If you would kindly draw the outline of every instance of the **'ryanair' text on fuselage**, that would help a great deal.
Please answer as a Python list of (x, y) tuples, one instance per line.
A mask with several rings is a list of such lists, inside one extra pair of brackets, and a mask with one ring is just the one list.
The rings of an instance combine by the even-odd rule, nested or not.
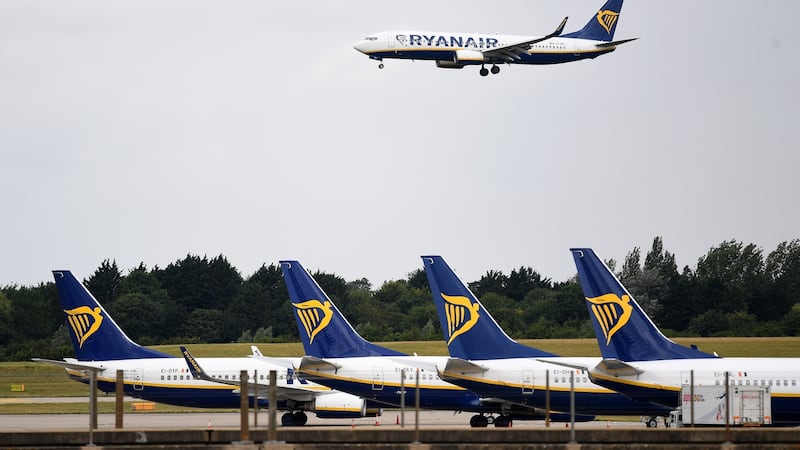
[(414, 34), (408, 34), (406, 43), (406, 35), (397, 35), (396, 38), (401, 44), (412, 46), (442, 47), (463, 48), (480, 48), (484, 49), (493, 48), (498, 46), (499, 40), (491, 37), (454, 36)]

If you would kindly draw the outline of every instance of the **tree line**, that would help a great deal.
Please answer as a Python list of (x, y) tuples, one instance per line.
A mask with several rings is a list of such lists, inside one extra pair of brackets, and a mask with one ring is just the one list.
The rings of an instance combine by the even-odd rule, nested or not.
[[(104, 260), (84, 284), (131, 338), (143, 345), (208, 342), (296, 342), (300, 339), (279, 265), (263, 265), (246, 279), (223, 255), (212, 258), (189, 255), (163, 268), (148, 268), (143, 264), (124, 273), (113, 260)], [(618, 270), (616, 260), (605, 261), (658, 326), (670, 336), (795, 336), (800, 334), (800, 240), (784, 241), (766, 256), (760, 247), (733, 240), (720, 243), (699, 259), (695, 267), (677, 268), (674, 254), (664, 249), (662, 237), (656, 237), (642, 259), (643, 251), (637, 247), (629, 252)], [(468, 285), (509, 335), (515, 338), (556, 338), (593, 337), (593, 332), (577, 278), (557, 283), (529, 267), (520, 267), (507, 274), (492, 270)], [(366, 278), (348, 281), (336, 275), (318, 271), (312, 275), (361, 335), (372, 341), (442, 340), (439, 323), (424, 270), (410, 272), (405, 279), (388, 281), (375, 290)], [(62, 358), (73, 354), (54, 282), (30, 286), (7, 285), (0, 290), (0, 360), (27, 360), (33, 357)]]

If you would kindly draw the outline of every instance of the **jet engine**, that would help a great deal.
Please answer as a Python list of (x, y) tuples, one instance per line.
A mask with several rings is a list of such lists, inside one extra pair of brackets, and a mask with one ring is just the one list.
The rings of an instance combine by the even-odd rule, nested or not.
[(382, 413), (382, 409), (367, 408), (367, 404), (366, 400), (344, 393), (338, 392), (317, 396), (314, 401), (314, 411), (319, 418), (355, 418), (380, 416)]
[(460, 69), (470, 63), (482, 63), (485, 61), (485, 57), (482, 52), (475, 50), (462, 49), (460, 50), (456, 50), (453, 55), (453, 60), (436, 60), (436, 66), (440, 68), (449, 68)]

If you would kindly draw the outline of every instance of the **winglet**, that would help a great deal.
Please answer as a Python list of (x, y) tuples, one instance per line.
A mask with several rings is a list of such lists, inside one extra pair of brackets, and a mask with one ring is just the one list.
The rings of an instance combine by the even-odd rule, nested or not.
[(468, 360), (477, 360), (509, 358), (548, 357), (557, 355), (520, 344), (509, 337), (464, 283), (458, 277), (441, 256), (421, 256), (439, 317), (443, 335), (451, 356)]
[(562, 20), (562, 21), (556, 29), (549, 37), (553, 37), (560, 36), (562, 33), (568, 20), (568, 16)]
[(716, 356), (698, 350), (682, 346), (664, 336), (604, 262), (589, 248), (573, 248), (571, 250), (578, 272), (579, 279), (603, 359), (615, 359), (626, 362), (637, 361), (700, 358), (712, 358)]
[(210, 381), (218, 381), (214, 379), (205, 372), (193, 356), (186, 347), (180, 345), (180, 351), (186, 362), (189, 370), (192, 375), (195, 379)]

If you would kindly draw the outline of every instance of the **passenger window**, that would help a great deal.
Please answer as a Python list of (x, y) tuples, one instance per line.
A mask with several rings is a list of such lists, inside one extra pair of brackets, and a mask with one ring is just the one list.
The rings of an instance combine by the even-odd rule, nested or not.
[(164, 380), (165, 379), (164, 375), (161, 375), (161, 380)]

